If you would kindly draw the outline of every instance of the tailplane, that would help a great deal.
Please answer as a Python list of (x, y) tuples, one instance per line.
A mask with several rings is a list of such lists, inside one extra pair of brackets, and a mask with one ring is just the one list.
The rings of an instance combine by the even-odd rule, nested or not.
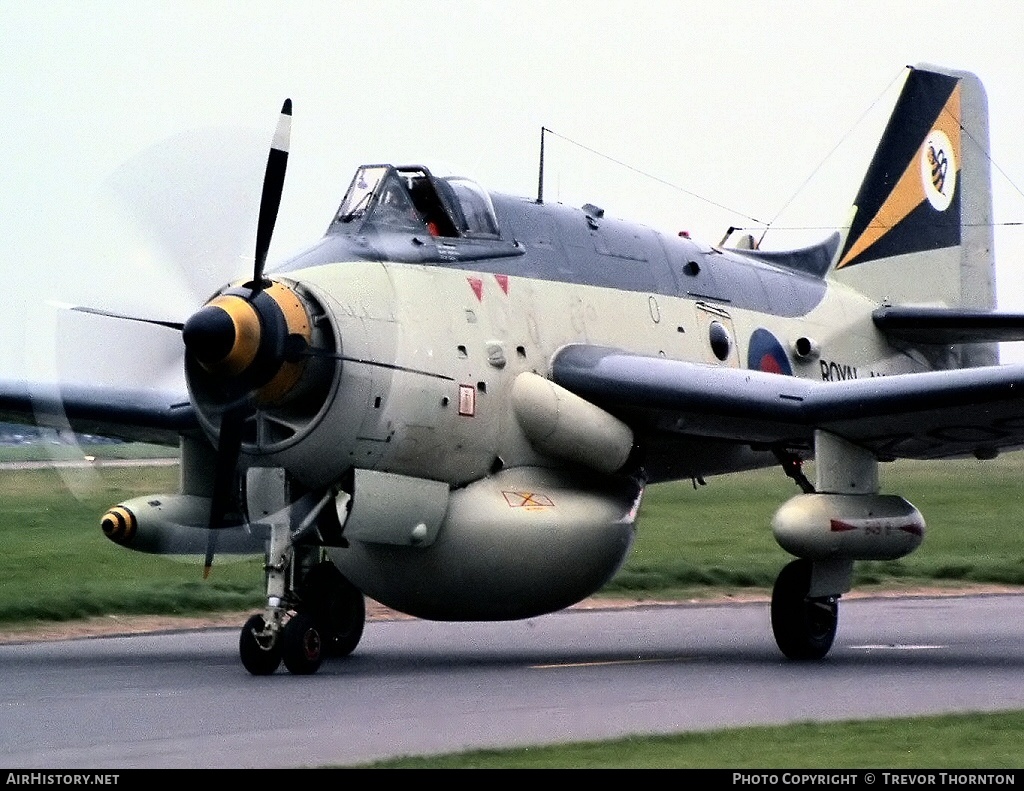
[[(927, 66), (912, 67), (857, 195), (849, 227), (839, 245), (828, 276), (885, 305), (943, 308), (958, 311), (992, 311), (996, 303), (987, 99), (981, 81), (973, 74)], [(995, 343), (965, 345), (953, 366), (993, 365), (998, 359)]]

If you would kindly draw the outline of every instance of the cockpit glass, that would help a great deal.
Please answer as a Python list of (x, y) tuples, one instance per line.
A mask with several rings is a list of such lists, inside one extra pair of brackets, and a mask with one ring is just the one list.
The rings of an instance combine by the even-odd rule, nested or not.
[(464, 235), (474, 237), (497, 238), (499, 234), (497, 222), (490, 198), (476, 183), (468, 179), (455, 177), (442, 180), (451, 188), (461, 212), (461, 230)]
[(374, 193), (381, 180), (389, 170), (388, 166), (363, 166), (358, 169), (338, 211), (337, 220), (342, 221), (348, 221), (364, 215), (370, 204)]
[(432, 236), (448, 238), (501, 239), (493, 206), (487, 193), (474, 182), (460, 177), (436, 178), (423, 166), (364, 165), (358, 169), (339, 208), (334, 224), (342, 225), (365, 219), (371, 226), (406, 231), (425, 232)]
[(414, 205), (404, 181), (393, 174), (380, 184), (372, 212), (371, 221), (376, 225), (402, 229), (423, 230), (423, 219), (420, 213)]

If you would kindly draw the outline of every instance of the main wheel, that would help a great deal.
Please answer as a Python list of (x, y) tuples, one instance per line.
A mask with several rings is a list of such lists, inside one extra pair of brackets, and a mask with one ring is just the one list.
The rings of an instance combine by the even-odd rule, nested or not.
[(299, 675), (313, 674), (318, 670), (323, 658), (323, 642), (319, 625), (312, 616), (304, 612), (298, 612), (286, 623), (282, 631), (282, 653), (285, 666), (291, 673)]
[(303, 594), (308, 609), (315, 617), (322, 628), (325, 655), (334, 658), (344, 657), (352, 653), (361, 639), (365, 622), (365, 604), (363, 594), (343, 576), (331, 561), (324, 561), (311, 570), (303, 586)]
[(262, 635), (265, 629), (265, 621), (262, 615), (257, 614), (250, 617), (242, 628), (239, 640), (239, 652), (244, 667), (253, 675), (269, 675), (274, 673), (279, 665), (282, 657), (280, 641), (275, 638), (270, 638)]
[(787, 658), (797, 660), (815, 660), (823, 658), (831, 648), (836, 632), (838, 620), (838, 597), (810, 598), (808, 594), (810, 587), (812, 565), (809, 560), (801, 559), (790, 563), (780, 572), (773, 589), (771, 605), (771, 619), (773, 631), (778, 647)]

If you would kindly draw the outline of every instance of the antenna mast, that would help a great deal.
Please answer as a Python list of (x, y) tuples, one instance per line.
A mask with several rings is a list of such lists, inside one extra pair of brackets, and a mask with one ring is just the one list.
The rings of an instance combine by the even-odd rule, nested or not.
[(543, 125), (541, 128), (540, 146), (539, 169), (538, 190), (536, 204), (543, 204), (544, 172), (544, 157), (545, 135), (546, 129)]

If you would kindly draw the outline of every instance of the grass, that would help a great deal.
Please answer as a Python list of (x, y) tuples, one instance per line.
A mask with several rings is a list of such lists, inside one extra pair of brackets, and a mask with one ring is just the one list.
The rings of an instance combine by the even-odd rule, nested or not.
[(62, 621), (107, 614), (188, 614), (258, 607), (262, 599), (262, 559), (231, 563), (222, 557), (215, 566), (210, 580), (203, 582), (201, 564), (127, 551), (107, 540), (100, 531), (99, 518), (112, 504), (133, 496), (172, 491), (177, 489), (177, 468), (124, 468), (102, 467), (96, 468), (5, 471), (0, 477), (0, 570), (5, 607), (0, 612), (0, 626), (41, 620)]
[(505, 750), (488, 750), (434, 757), (403, 758), (367, 764), (373, 768), (669, 768), (790, 769), (812, 768), (961, 769), (1008, 770), (1024, 766), (1024, 711), (830, 723), (804, 723), (787, 726), (755, 727), (662, 736), (639, 736), (619, 740)]
[[(261, 561), (232, 562), (219, 557), (210, 580), (203, 582), (199, 564), (126, 551), (106, 540), (99, 531), (99, 517), (113, 504), (129, 497), (177, 490), (177, 468), (125, 468), (101, 465), (78, 469), (7, 470), (0, 477), (0, 578), (6, 605), (0, 612), (0, 624), (42, 620), (66, 620), (102, 614), (187, 614), (258, 607), (263, 596)], [(701, 596), (769, 590), (779, 569), (791, 558), (773, 542), (769, 524), (776, 507), (797, 492), (794, 485), (776, 469), (713, 479), (697, 490), (688, 482), (651, 486), (645, 498), (633, 554), (601, 595), (642, 599)], [(883, 491), (901, 493), (921, 508), (930, 527), (921, 550), (900, 561), (857, 564), (855, 586), (901, 587), (977, 583), (1024, 585), (1024, 539), (1015, 527), (1023, 508), (1020, 481), (1024, 468), (1024, 453), (989, 461), (900, 463), (882, 466)], [(120, 445), (120, 455), (154, 452)]]
[(53, 441), (18, 445), (0, 445), (0, 462), (46, 461), (75, 461), (82, 460), (87, 456), (102, 460), (141, 459), (159, 459), (177, 456), (177, 449), (165, 446), (142, 443), (107, 442), (83, 445)]

